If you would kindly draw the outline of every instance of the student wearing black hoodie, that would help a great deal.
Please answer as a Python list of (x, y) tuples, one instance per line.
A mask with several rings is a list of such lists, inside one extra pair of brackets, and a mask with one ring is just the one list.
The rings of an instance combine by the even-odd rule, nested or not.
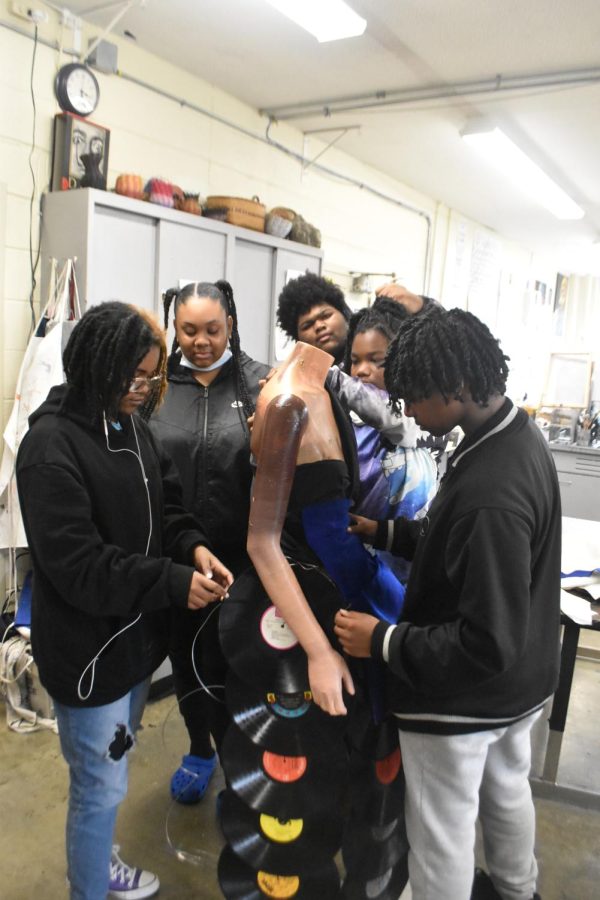
[[(409, 869), (413, 900), (478, 900), (492, 896), (507, 900), (532, 900), (538, 870), (534, 854), (535, 816), (529, 784), (531, 727), (557, 684), (559, 663), (561, 510), (557, 475), (547, 446), (533, 422), (504, 395), (507, 373), (506, 358), (486, 326), (472, 315), (459, 309), (439, 311), (407, 320), (390, 347), (385, 366), (386, 387), (396, 408), (403, 398), (405, 413), (436, 436), (460, 426), (465, 435), (452, 457), (427, 516), (421, 521), (396, 520), (394, 550), (413, 561), (401, 621), (391, 626), (373, 617), (340, 610), (336, 618), (336, 634), (349, 655), (385, 660), (389, 669), (390, 707), (397, 716), (406, 782), (406, 822), (410, 846)], [(475, 825), (479, 814), (490, 877), (479, 871), (473, 884)]]
[(34, 412), (17, 457), (17, 486), (33, 563), (32, 644), (41, 679), (54, 701), (63, 754), (69, 766), (70, 784), (66, 842), (71, 900), (105, 900), (106, 896), (145, 898), (155, 894), (160, 884), (155, 874), (124, 864), (112, 843), (116, 814), (127, 788), (127, 755), (141, 718), (149, 677), (167, 655), (169, 606), (198, 609), (224, 597), (233, 577), (213, 554), (198, 523), (181, 507), (181, 491), (174, 467), (144, 422), (164, 393), (166, 349), (161, 329), (149, 316), (127, 304), (112, 302), (92, 307), (74, 329), (63, 355), (67, 383), (51, 390), (47, 400)]

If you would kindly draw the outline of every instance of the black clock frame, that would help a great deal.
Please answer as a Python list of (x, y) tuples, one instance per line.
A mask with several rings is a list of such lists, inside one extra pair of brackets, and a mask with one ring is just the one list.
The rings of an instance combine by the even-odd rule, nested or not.
[[(56, 75), (55, 84), (55, 94), (60, 107), (65, 111), (82, 117), (86, 117), (92, 114), (96, 108), (99, 99), (100, 91), (98, 82), (95, 75), (90, 68), (82, 63), (73, 62), (65, 65), (60, 68)], [(97, 94), (97, 100), (92, 110), (85, 113), (76, 108), (71, 102), (68, 95), (67, 86), (71, 73), (80, 69), (85, 70), (92, 78), (96, 86)]]

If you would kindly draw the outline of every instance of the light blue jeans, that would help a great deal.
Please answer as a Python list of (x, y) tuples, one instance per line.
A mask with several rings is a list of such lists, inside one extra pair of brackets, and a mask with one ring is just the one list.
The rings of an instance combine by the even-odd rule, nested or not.
[(127, 789), (127, 752), (135, 742), (133, 736), (140, 723), (149, 687), (149, 680), (145, 680), (117, 701), (103, 706), (81, 708), (69, 707), (54, 701), (62, 752), (69, 767), (70, 782), (66, 834), (67, 863), (71, 900), (106, 900), (109, 887), (109, 877), (114, 828), (119, 804), (124, 799)]

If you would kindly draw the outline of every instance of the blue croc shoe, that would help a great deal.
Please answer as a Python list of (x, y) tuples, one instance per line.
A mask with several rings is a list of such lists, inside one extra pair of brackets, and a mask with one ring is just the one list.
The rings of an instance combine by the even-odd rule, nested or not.
[(204, 795), (217, 764), (217, 753), (210, 758), (203, 758), (189, 754), (184, 756), (181, 765), (172, 776), (170, 790), (173, 799), (182, 804), (194, 804), (200, 801)]

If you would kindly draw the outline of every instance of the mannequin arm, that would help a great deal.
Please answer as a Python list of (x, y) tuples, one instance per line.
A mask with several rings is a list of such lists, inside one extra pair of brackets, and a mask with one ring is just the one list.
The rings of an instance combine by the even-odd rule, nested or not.
[(302, 437), (307, 425), (308, 411), (303, 400), (292, 393), (275, 397), (268, 405), (263, 422), (257, 470), (254, 482), (248, 533), (248, 553), (267, 593), (295, 634), (308, 657), (309, 679), (314, 701), (328, 713), (336, 715), (347, 713), (342, 696), (342, 683), (352, 693), (353, 687), (349, 671), (342, 657), (333, 649), (317, 621), (281, 548), (280, 541)]

